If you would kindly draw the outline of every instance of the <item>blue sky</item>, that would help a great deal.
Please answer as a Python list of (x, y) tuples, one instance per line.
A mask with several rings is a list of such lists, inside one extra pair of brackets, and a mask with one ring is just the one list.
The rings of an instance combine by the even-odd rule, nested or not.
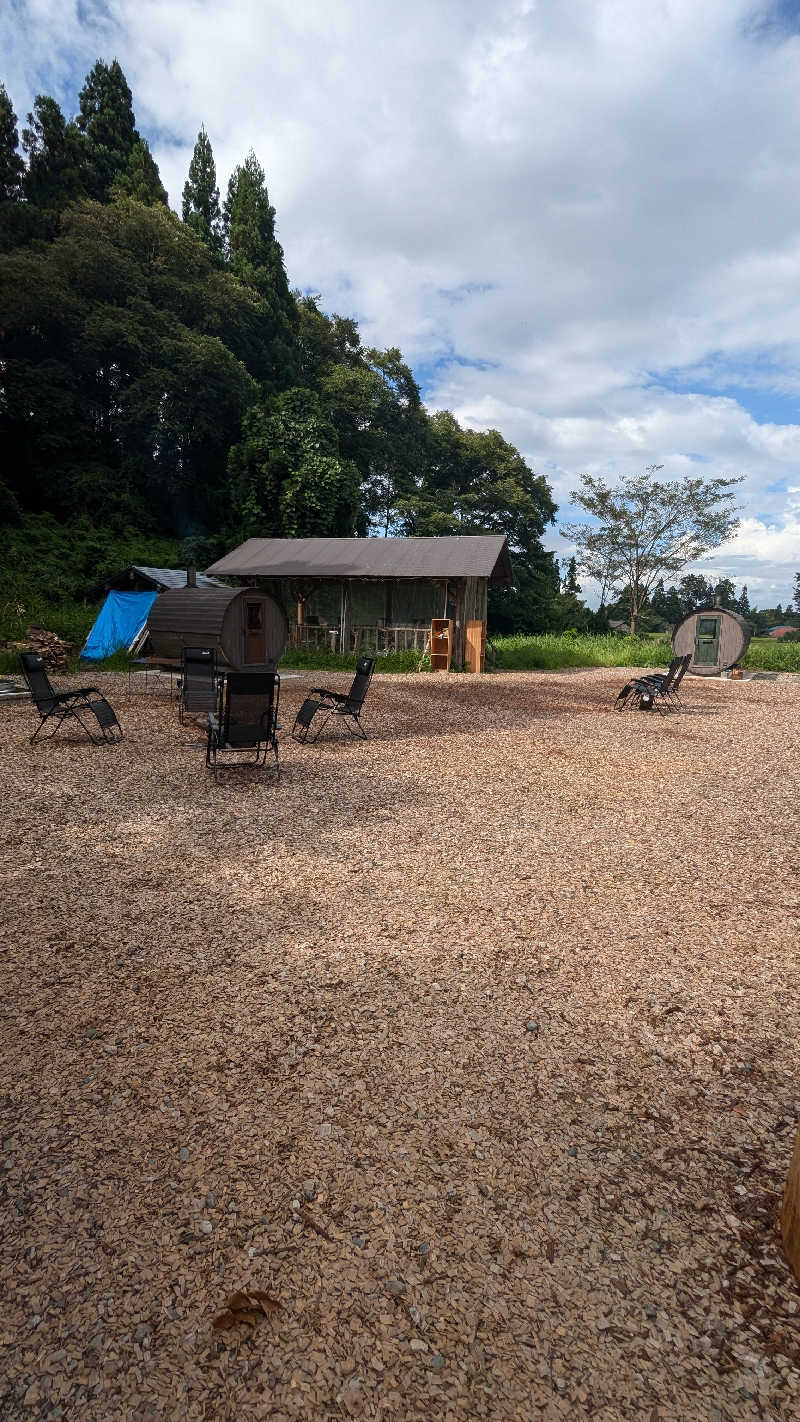
[[(745, 581), (757, 605), (786, 604), (800, 563), (800, 5), (673, 0), (652, 7), (630, 0), (409, 0), (402, 7), (368, 0), (231, 0), (223, 7), (206, 0), (0, 0), (4, 80), (22, 120), (37, 92), (53, 93), (72, 112), (83, 77), (97, 57), (119, 58), (133, 90), (139, 128), (149, 137), (175, 207), (201, 122), (213, 143), (221, 186), (252, 145), (265, 168), (291, 283), (320, 293), (326, 309), (358, 317), (365, 342), (402, 347), (432, 408), (450, 407), (467, 426), (499, 428), (551, 482), (564, 519), (581, 471), (609, 477), (662, 463), (663, 474), (744, 475), (740, 534), (703, 564), (706, 573)], [(548, 544), (566, 555), (569, 549), (555, 531)]]

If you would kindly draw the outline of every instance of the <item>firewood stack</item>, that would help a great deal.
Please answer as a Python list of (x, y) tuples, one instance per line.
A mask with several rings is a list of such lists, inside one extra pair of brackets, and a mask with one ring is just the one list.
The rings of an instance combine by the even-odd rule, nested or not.
[(40, 653), (48, 669), (59, 670), (66, 668), (68, 658), (74, 653), (75, 644), (63, 640), (54, 633), (40, 627), (30, 626), (26, 629), (26, 642), (22, 644), (17, 644), (21, 650), (30, 650)]

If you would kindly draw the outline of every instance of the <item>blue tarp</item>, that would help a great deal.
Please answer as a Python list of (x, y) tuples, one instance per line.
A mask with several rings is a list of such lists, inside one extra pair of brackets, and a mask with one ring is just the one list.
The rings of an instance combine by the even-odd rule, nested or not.
[(105, 658), (121, 648), (128, 648), (144, 626), (157, 593), (153, 592), (124, 592), (110, 591), (81, 652), (81, 658), (91, 660)]

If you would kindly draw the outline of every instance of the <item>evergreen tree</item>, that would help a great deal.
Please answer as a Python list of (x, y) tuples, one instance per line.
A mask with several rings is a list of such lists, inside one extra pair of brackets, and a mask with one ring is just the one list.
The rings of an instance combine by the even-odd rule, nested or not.
[(200, 127), (182, 197), (182, 218), (196, 233), (218, 260), (222, 257), (223, 247), (222, 222), (214, 159), (211, 144), (204, 127)]
[(258, 293), (268, 341), (269, 355), (261, 377), (273, 387), (284, 388), (294, 383), (298, 368), (298, 311), (288, 286), (282, 249), (275, 235), (275, 211), (269, 201), (264, 172), (252, 150), (244, 162), (236, 168), (231, 176), (223, 212), (227, 251), (230, 268), (239, 279)]
[(24, 148), (28, 156), (28, 168), (24, 180), (25, 197), (31, 203), (40, 207), (58, 210), (85, 195), (84, 170), (84, 141), (75, 123), (67, 123), (58, 103), (49, 96), (38, 95), (32, 112), (28, 114), (28, 126), (23, 130), (22, 139)]
[(76, 124), (86, 140), (87, 174), (87, 192), (101, 202), (108, 200), (114, 179), (127, 171), (132, 152), (140, 137), (135, 126), (131, 92), (119, 63), (115, 58), (110, 66), (99, 59), (87, 77), (79, 98), (79, 114)]
[(569, 595), (577, 598), (581, 592), (581, 588), (577, 578), (577, 563), (574, 554), (566, 564), (566, 572), (562, 580), (561, 590), (565, 595)]
[(718, 581), (713, 590), (713, 601), (719, 600), (720, 606), (726, 610), (731, 611), (736, 611), (737, 605), (734, 582), (728, 578), (723, 578)]
[(797, 572), (794, 577), (794, 587), (793, 604), (798, 613), (800, 613), (800, 572)]
[(117, 175), (112, 184), (110, 195), (114, 199), (127, 197), (147, 206), (152, 206), (161, 203), (168, 206), (168, 195), (161, 181), (157, 164), (153, 158), (146, 140), (139, 139), (134, 145), (125, 172)]
[(18, 151), (19, 140), (16, 115), (5, 87), (0, 83), (0, 203), (19, 200), (22, 194), (22, 180), (24, 172), (24, 163)]
[(752, 615), (752, 610), (749, 601), (747, 584), (743, 584), (742, 592), (735, 605), (735, 609), (743, 618), (750, 618)]

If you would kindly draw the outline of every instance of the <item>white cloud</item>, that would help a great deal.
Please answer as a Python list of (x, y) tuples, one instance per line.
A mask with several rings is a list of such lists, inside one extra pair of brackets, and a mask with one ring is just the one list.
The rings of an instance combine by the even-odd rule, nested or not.
[[(150, 136), (174, 205), (178, 205), (197, 129), (204, 123), (212, 140), (223, 190), (232, 166), (253, 146), (265, 167), (291, 282), (320, 292), (326, 309), (357, 315), (366, 341), (400, 346), (416, 370), (427, 372), (431, 404), (450, 407), (471, 425), (497, 425), (551, 481), (562, 506), (582, 469), (612, 474), (660, 462), (676, 478), (688, 468), (745, 476), (743, 529), (724, 556), (785, 602), (800, 559), (798, 516), (785, 487), (798, 481), (800, 418), (788, 403), (800, 388), (800, 39), (759, 27), (753, 0), (675, 0), (649, 7), (632, 0), (536, 0), (409, 0), (401, 7), (364, 0), (233, 0), (223, 7), (208, 0), (18, 0), (5, 26), (6, 82), (21, 116), (41, 88), (73, 106), (80, 80), (98, 55), (118, 57), (132, 86), (140, 125)], [(759, 392), (761, 421), (773, 391), (785, 396), (779, 415), (760, 423), (749, 413), (747, 391)]]

